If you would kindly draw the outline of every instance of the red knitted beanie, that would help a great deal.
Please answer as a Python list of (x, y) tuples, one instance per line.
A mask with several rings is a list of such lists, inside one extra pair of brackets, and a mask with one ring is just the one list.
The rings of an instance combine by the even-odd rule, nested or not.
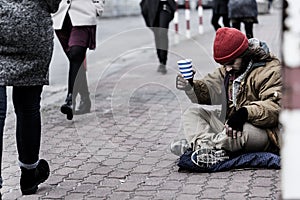
[(244, 34), (240, 31), (234, 28), (230, 28), (224, 27), (225, 28), (220, 28), (217, 30), (214, 42), (213, 50), (214, 56), (215, 61), (221, 64), (227, 63), (232, 61), (237, 58), (248, 49), (248, 40), (245, 34)]

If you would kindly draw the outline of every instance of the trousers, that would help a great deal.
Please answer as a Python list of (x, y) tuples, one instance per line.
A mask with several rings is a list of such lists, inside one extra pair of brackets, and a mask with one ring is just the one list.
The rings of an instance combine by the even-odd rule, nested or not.
[(268, 136), (265, 130), (260, 128), (256, 127), (249, 123), (245, 123), (243, 128), (243, 132), (241, 136), (234, 139), (226, 135), (225, 129), (223, 123), (218, 117), (220, 110), (212, 106), (205, 107), (201, 105), (194, 105), (185, 111), (183, 118), (183, 123), (184, 133), (187, 140), (191, 147), (195, 150), (201, 148), (222, 149), (226, 150), (230, 152), (254, 152), (265, 151), (269, 148), (270, 142)]

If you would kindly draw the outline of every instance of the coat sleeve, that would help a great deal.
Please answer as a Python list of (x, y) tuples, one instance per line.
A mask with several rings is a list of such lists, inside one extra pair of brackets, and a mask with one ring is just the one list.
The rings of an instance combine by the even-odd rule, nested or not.
[(273, 127), (278, 125), (279, 121), (279, 115), (281, 108), (282, 88), (281, 67), (280, 63), (267, 68), (261, 71), (257, 71), (256, 77), (263, 77), (262, 79), (258, 78), (254, 82), (253, 86), (259, 90), (258, 95), (259, 100), (250, 102), (249, 105), (243, 106), (247, 108), (248, 114), (248, 121), (254, 125), (260, 127), (268, 128)]
[(225, 73), (224, 69), (220, 68), (218, 68), (212, 73), (207, 74), (203, 79), (194, 81), (194, 94), (193, 96), (189, 95), (188, 96), (194, 104), (195, 103), (213, 105), (221, 104), (222, 98), (222, 90), (224, 78), (224, 73)]
[(104, 10), (105, 0), (93, 0), (93, 2), (96, 8), (97, 16), (102, 16)]

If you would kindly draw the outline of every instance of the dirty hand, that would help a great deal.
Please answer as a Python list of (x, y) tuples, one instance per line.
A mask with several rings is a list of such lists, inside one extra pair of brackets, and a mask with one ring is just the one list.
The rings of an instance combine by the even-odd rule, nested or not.
[(233, 138), (237, 138), (237, 136), (241, 136), (242, 134), (243, 129), (243, 125), (244, 125), (248, 118), (248, 112), (246, 108), (244, 107), (242, 107), (233, 114), (228, 120), (225, 125), (226, 133), (228, 136)]
[[(189, 91), (193, 89), (193, 79), (192, 77), (189, 81), (185, 79), (184, 78), (182, 74), (178, 74), (176, 78), (176, 88), (180, 90)], [(197, 72), (193, 70), (193, 75)]]

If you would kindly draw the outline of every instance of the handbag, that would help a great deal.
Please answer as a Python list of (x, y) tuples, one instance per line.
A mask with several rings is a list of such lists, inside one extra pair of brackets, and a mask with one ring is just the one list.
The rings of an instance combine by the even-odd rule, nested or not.
[(57, 11), (59, 7), (59, 3), (60, 5), (61, 0), (45, 0), (48, 6), (48, 8), (50, 13), (54, 13), (57, 12)]

